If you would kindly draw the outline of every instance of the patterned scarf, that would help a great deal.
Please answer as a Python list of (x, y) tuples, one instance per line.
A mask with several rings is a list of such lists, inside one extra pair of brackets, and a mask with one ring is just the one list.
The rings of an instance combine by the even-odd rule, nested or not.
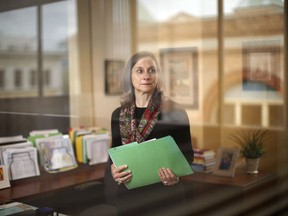
[(119, 120), (121, 138), (122, 144), (128, 144), (135, 141), (139, 143), (145, 141), (158, 121), (158, 117), (160, 113), (160, 105), (159, 101), (157, 104), (157, 99), (159, 99), (159, 94), (154, 94), (151, 98), (148, 104), (148, 106), (144, 112), (137, 129), (137, 121), (135, 115), (135, 113), (136, 107), (134, 103), (130, 106), (126, 106), (121, 108), (121, 110)]

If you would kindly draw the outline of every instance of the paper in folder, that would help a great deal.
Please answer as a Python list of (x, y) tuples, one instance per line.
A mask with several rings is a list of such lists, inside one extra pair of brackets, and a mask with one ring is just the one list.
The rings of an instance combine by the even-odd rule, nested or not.
[(128, 166), (127, 170), (132, 170), (132, 180), (125, 185), (129, 189), (135, 188), (155, 183), (160, 182), (160, 177), (158, 176), (158, 172), (160, 168), (170, 168), (176, 176), (183, 176), (188, 175), (193, 173), (191, 167), (177, 145), (174, 140), (171, 136), (168, 136), (161, 138), (147, 141), (139, 144), (136, 142), (121, 146), (112, 148), (108, 150), (110, 156), (113, 162), (117, 167), (122, 165), (126, 165)]

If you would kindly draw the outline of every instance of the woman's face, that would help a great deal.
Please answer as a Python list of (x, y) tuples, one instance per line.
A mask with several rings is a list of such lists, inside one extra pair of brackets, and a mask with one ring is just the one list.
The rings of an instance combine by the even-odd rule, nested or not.
[(152, 94), (155, 88), (156, 88), (158, 78), (158, 71), (156, 62), (150, 57), (144, 57), (137, 62), (132, 69), (131, 74), (132, 83), (134, 88), (135, 94), (136, 95), (138, 94), (136, 93)]

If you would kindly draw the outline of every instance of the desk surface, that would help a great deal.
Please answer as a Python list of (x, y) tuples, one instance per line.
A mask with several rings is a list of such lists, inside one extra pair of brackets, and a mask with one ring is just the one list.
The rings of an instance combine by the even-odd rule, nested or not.
[(36, 195), (47, 192), (59, 190), (64, 188), (78, 185), (86, 182), (98, 180), (103, 180), (104, 176), (105, 168), (105, 163), (101, 164), (93, 165), (92, 166), (86, 165), (82, 165), (72, 170), (67, 171), (60, 173), (51, 174), (41, 170), (41, 175), (39, 176), (26, 178), (24, 179), (14, 180), (10, 182), (11, 186), (12, 187), (0, 190), (0, 202), (3, 203), (17, 200), (18, 199), (31, 196)]
[[(0, 190), (0, 203), (10, 202), (19, 199), (31, 196), (39, 195), (39, 194), (47, 192), (56, 191), (64, 188), (79, 185), (91, 181), (103, 180), (105, 171), (105, 163), (101, 164), (93, 165), (92, 166), (86, 165), (81, 165), (75, 169), (60, 173), (54, 174), (50, 174), (44, 171), (42, 171), (40, 176), (11, 181), (11, 186), (12, 187)], [(194, 182), (226, 185), (242, 187), (244, 190), (255, 187), (257, 185), (276, 179), (276, 174), (271, 172), (261, 171), (255, 175), (250, 174), (246, 174), (243, 169), (237, 169), (233, 178), (229, 177), (214, 176), (214, 175), (202, 173), (197, 172), (191, 175), (187, 176), (181, 178), (182, 180), (190, 182)]]
[(218, 184), (223, 185), (227, 185), (240, 187), (244, 190), (252, 188), (256, 185), (257, 185), (277, 179), (277, 177), (276, 173), (265, 171), (261, 171), (260, 170), (258, 174), (247, 174), (244, 170), (239, 168), (240, 169), (236, 169), (234, 177), (228, 177), (218, 176), (211, 174), (202, 173), (198, 172), (192, 175), (186, 176), (182, 178), (185, 181), (191, 181), (203, 183)]

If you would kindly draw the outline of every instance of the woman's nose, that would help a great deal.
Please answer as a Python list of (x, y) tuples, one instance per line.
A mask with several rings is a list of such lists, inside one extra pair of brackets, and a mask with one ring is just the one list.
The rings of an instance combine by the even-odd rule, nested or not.
[(143, 74), (143, 78), (148, 79), (149, 79), (151, 75), (149, 71), (147, 69)]

